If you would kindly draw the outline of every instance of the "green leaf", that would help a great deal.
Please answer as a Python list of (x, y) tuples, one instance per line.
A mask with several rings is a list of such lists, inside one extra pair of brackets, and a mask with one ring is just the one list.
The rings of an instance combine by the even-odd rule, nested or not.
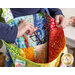
[(3, 17), (0, 17), (0, 22), (5, 23), (5, 21)]
[(0, 9), (0, 18), (2, 14), (2, 12), (3, 12), (1, 8)]
[(3, 44), (2, 40), (0, 40), (0, 48), (2, 48)]
[(12, 62), (11, 67), (15, 67), (15, 64), (13, 63)]

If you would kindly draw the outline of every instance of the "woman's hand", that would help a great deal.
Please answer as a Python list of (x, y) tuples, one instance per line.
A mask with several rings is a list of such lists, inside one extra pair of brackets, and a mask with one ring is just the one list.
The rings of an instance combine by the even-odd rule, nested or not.
[(66, 26), (68, 23), (66, 18), (62, 15), (56, 15), (55, 18), (57, 27), (61, 27), (62, 25), (63, 28), (66, 27)]
[(18, 31), (17, 38), (21, 37), (21, 36), (25, 34), (23, 33), (28, 33), (26, 34), (30, 35), (36, 31), (38, 29), (36, 28), (35, 28), (33, 24), (23, 20), (19, 25), (18, 27)]

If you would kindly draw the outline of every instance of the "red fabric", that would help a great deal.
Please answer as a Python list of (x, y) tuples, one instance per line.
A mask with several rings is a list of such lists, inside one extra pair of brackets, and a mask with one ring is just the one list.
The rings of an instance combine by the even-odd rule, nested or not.
[(46, 21), (48, 28), (49, 26), (49, 55), (48, 56), (49, 62), (53, 61), (56, 57), (57, 59), (57, 57), (64, 48), (65, 46), (65, 38), (62, 26), (61, 28), (58, 28), (55, 23), (55, 20), (51, 17), (49, 17), (46, 13), (46, 15), (47, 23)]
[[(46, 13), (46, 23), (47, 27), (46, 25), (48, 31), (49, 37), (49, 43), (48, 54), (47, 52), (48, 56), (48, 62), (50, 62), (54, 60), (54, 59), (58, 57), (58, 56), (64, 48), (65, 46), (65, 42), (66, 44), (65, 39), (64, 32), (62, 27), (60, 28), (57, 27), (55, 23), (55, 20), (51, 17), (49, 17)], [(29, 47), (28, 40), (26, 36), (24, 34), (23, 36), (25, 37), (25, 41), (28, 48)], [(38, 61), (39, 61), (39, 60), (38, 59)]]

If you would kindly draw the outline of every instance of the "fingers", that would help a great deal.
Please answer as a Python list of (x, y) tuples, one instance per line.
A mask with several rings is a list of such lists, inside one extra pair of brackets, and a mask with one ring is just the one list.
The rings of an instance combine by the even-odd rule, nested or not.
[(63, 26), (65, 23), (65, 19), (63, 18), (62, 17), (60, 25)]
[[(21, 22), (19, 27), (20, 29), (21, 30), (27, 34), (30, 35), (36, 31), (38, 29), (36, 28), (35, 28), (33, 24), (28, 22), (24, 20), (20, 20), (20, 22)], [(24, 29), (25, 29), (25, 30), (24, 31)]]
[(60, 22), (60, 16), (58, 14), (55, 18), (56, 22), (56, 26), (59, 27), (61, 27)]
[(35, 28), (33, 24), (23, 20), (21, 20), (21, 22), (18, 26), (18, 31), (17, 38), (19, 38), (20, 37), (26, 33), (29, 35), (30, 35), (36, 31), (38, 29), (36, 28)]
[(29, 34), (30, 32), (30, 30), (28, 30), (24, 33)]
[(68, 25), (68, 22), (64, 16), (62, 15), (58, 15), (55, 17), (56, 21), (56, 25), (57, 27), (61, 27), (62, 25), (63, 28), (66, 27), (67, 23)]
[(25, 28), (27, 29), (26, 34), (30, 35), (34, 33), (37, 29), (37, 26), (36, 29), (32, 23), (26, 23), (27, 27)]
[(35, 28), (29, 28), (26, 33), (26, 34), (30, 35), (34, 33), (37, 29), (37, 27)]
[(68, 22), (65, 17), (63, 18), (62, 19), (60, 24), (64, 29), (68, 23)]
[(59, 23), (59, 16), (57, 16), (55, 17), (56, 23), (57, 26)]
[(31, 35), (33, 32), (34, 34), (34, 29), (30, 28), (26, 31), (29, 33), (26, 34)]

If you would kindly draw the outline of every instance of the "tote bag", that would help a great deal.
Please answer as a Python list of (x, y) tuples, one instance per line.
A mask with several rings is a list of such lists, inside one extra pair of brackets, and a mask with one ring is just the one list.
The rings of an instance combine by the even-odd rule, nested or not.
[(32, 66), (36, 67), (39, 66), (37, 67), (42, 66), (58, 66), (60, 62), (61, 54), (65, 51), (63, 50), (68, 50), (65, 47), (66, 41), (65, 43), (65, 38), (64, 33), (62, 28), (57, 28), (55, 22), (55, 20), (46, 13), (39, 13), (31, 15), (23, 16), (15, 18), (14, 18), (10, 9), (8, 8), (3, 8), (3, 12), (6, 23), (8, 23), (11, 27), (15, 25), (18, 26), (20, 24), (21, 20), (26, 20), (28, 22), (33, 23), (35, 27), (38, 27), (38, 30), (30, 36), (26, 34), (23, 36), (19, 38), (16, 38), (16, 40), (14, 44), (9, 43), (11, 44), (5, 42), (5, 44), (7, 48), (8, 49), (11, 56), (16, 67), (17, 66)]

